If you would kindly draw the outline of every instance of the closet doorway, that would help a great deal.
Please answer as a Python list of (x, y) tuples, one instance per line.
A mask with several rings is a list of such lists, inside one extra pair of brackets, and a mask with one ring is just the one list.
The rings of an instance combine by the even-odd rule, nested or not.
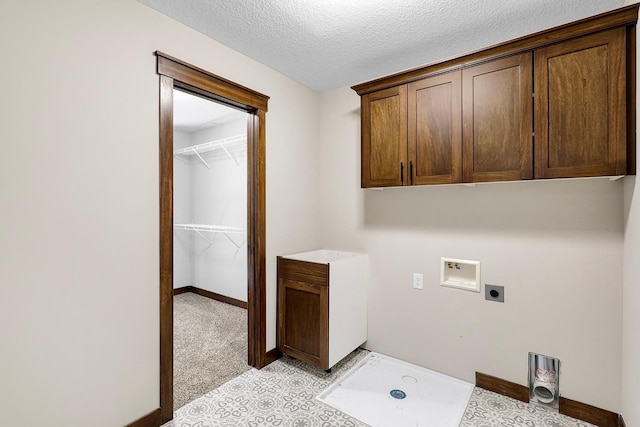
[[(179, 258), (181, 254), (174, 254), (174, 232), (197, 233), (191, 222), (176, 222), (178, 213), (174, 208), (174, 152), (183, 148), (180, 142), (174, 146), (174, 96), (187, 95), (214, 102), (246, 114), (246, 230), (236, 224), (222, 224), (208, 223), (199, 225), (211, 228), (207, 231), (199, 230), (203, 235), (221, 233), (213, 227), (227, 226), (227, 236), (221, 235), (209, 240), (214, 246), (217, 241), (232, 239), (246, 255), (247, 347), (247, 364), (260, 369), (278, 357), (274, 351), (266, 352), (265, 254), (265, 125), (268, 97), (160, 52), (156, 52), (157, 62), (157, 72), (160, 76), (160, 258), (160, 404), (159, 413), (161, 424), (171, 420), (173, 415), (174, 379), (174, 320), (173, 316), (174, 276), (185, 272), (174, 270), (174, 256)], [(241, 298), (229, 297), (240, 302)], [(246, 234), (246, 243), (242, 244)]]
[(173, 269), (174, 291), (174, 410), (218, 387), (248, 370), (247, 303), (247, 257), (246, 244), (247, 204), (247, 113), (212, 100), (174, 88), (173, 131), (174, 161), (173, 172), (174, 226)]

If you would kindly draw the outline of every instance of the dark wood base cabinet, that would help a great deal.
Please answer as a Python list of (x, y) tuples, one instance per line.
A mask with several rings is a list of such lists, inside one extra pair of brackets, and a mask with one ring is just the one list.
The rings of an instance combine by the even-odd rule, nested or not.
[(366, 301), (366, 289), (368, 269), (368, 259), (366, 255), (335, 251), (320, 250), (277, 258), (278, 279), (277, 320), (277, 346), (282, 353), (309, 363), (323, 369), (328, 369), (360, 345), (366, 341), (367, 318)]
[(361, 184), (362, 188), (417, 185), (625, 175), (635, 173), (635, 62), (636, 24), (640, 5), (636, 4), (524, 37), (463, 56), (357, 85), (352, 87), (361, 97)]

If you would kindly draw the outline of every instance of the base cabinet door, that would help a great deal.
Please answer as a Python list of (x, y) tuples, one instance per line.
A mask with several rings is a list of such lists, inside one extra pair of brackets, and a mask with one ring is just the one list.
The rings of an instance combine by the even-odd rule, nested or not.
[(626, 103), (625, 28), (618, 28), (553, 45), (535, 51), (535, 152), (536, 178), (549, 178), (617, 175), (626, 173)]
[[(278, 280), (278, 317), (277, 346), (281, 352), (290, 356), (307, 362), (323, 369), (328, 369), (329, 357), (329, 288), (326, 284), (327, 277), (324, 285), (320, 277), (308, 277), (309, 280), (305, 280), (304, 275), (292, 270), (287, 270), (300, 277), (287, 278), (280, 274)], [(288, 260), (279, 260), (279, 267), (280, 271), (287, 269), (290, 264), (294, 269), (298, 263), (287, 264)]]
[(279, 337), (281, 341), (279, 347), (283, 353), (325, 369), (328, 368), (328, 287), (282, 279), (280, 283), (279, 295), (280, 311), (279, 315), (283, 316)]
[(463, 182), (477, 182), (531, 179), (533, 175), (532, 137), (533, 131), (532, 82), (532, 53), (525, 53), (467, 68), (462, 71), (463, 91)]

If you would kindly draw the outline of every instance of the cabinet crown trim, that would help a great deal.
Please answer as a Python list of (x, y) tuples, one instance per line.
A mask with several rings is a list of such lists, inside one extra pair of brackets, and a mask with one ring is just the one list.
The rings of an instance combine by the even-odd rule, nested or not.
[(431, 76), (474, 65), (492, 59), (516, 54), (546, 46), (573, 38), (617, 27), (628, 26), (635, 26), (638, 18), (639, 3), (628, 6), (545, 30), (488, 47), (463, 54), (443, 61), (430, 63), (419, 67), (386, 76), (352, 86), (351, 88), (361, 96), (379, 90), (405, 84)]

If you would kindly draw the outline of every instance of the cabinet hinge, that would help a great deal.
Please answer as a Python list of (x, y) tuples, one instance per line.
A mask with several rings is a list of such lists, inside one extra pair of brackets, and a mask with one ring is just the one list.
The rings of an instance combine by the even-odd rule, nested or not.
[(535, 92), (532, 93), (532, 98), (535, 98)]

